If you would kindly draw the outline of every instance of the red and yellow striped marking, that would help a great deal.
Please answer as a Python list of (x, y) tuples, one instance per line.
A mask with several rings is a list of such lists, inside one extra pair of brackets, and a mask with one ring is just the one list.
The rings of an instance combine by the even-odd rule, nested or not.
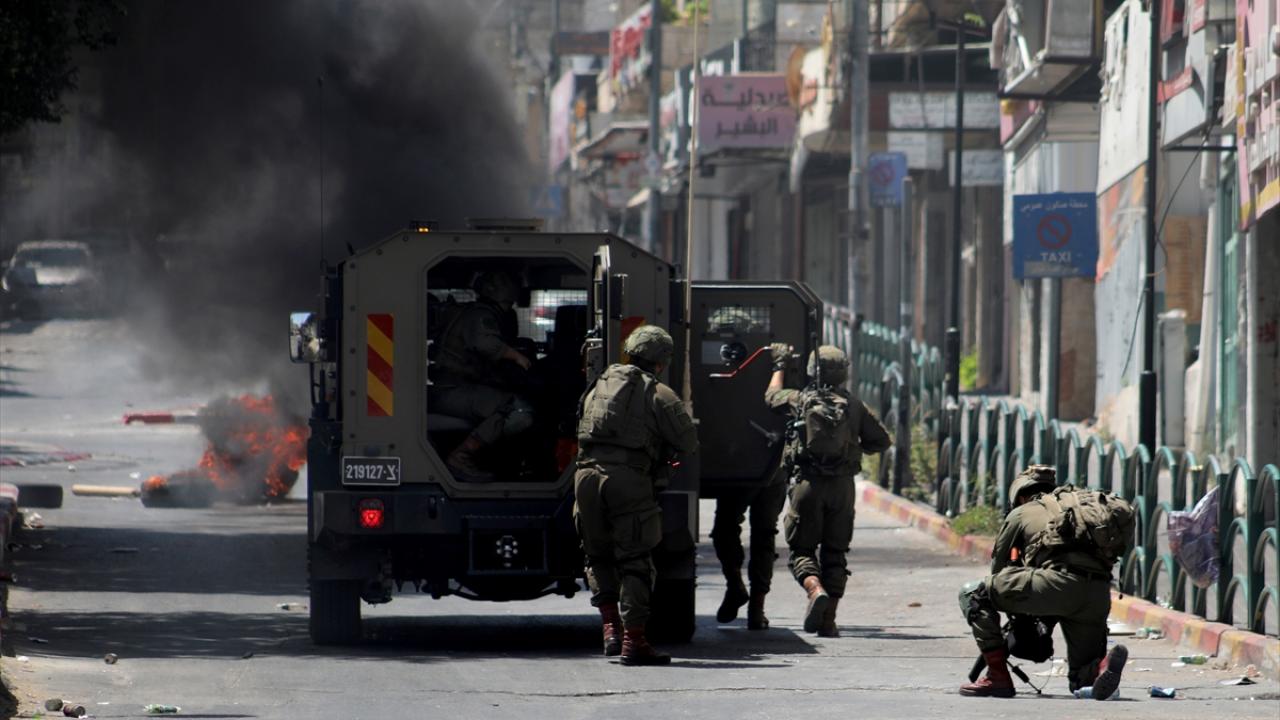
[(391, 417), (394, 411), (393, 375), (394, 357), (394, 319), (392, 314), (367, 314), (367, 415), (371, 417)]

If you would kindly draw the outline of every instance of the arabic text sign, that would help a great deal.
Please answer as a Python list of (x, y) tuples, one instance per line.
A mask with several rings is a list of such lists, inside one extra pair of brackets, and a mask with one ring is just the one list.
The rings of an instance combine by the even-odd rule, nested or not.
[(796, 125), (796, 113), (789, 102), (784, 74), (753, 74), (701, 78), (699, 85), (698, 142), (702, 150), (726, 148), (790, 148)]
[[(889, 94), (889, 120), (891, 129), (949, 130), (954, 128), (956, 115), (955, 94), (948, 92), (924, 92), (896, 91)], [(964, 96), (964, 127), (968, 129), (995, 129), (999, 127), (999, 103), (994, 93), (966, 92)]]
[(1014, 241), (1013, 245), (1014, 277), (1018, 279), (1068, 277), (1093, 277), (1096, 272), (1098, 250), (1096, 197), (1089, 193), (1054, 193), (1013, 196)]
[(902, 181), (907, 173), (907, 159), (904, 153), (875, 153), (870, 156), (867, 171), (869, 200), (874, 207), (900, 207), (902, 203)]

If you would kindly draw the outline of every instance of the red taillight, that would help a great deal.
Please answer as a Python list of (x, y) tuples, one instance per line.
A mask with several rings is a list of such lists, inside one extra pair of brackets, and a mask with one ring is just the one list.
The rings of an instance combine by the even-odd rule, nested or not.
[(377, 529), (382, 527), (384, 520), (384, 506), (382, 501), (377, 499), (367, 499), (361, 501), (359, 505), (359, 521), (362, 528), (369, 529)]

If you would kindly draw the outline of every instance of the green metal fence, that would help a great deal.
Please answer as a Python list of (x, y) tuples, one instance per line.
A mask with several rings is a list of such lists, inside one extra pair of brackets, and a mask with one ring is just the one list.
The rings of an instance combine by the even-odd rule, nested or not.
[[(933, 484), (936, 510), (953, 517), (971, 506), (989, 504), (1008, 511), (1010, 485), (1018, 473), (1029, 464), (1055, 465), (1060, 483), (1111, 491), (1134, 503), (1139, 515), (1136, 543), (1117, 567), (1117, 585), (1120, 591), (1212, 620), (1274, 635), (1280, 632), (1280, 532), (1277, 528), (1277, 509), (1280, 505), (1280, 468), (1271, 463), (1256, 471), (1242, 459), (1228, 460), (1165, 447), (1152, 451), (1144, 446), (1129, 448), (1069, 423), (1045, 419), (1043, 415), (1009, 399), (963, 396), (957, 405), (944, 404), (942, 361), (937, 349), (912, 342), (911, 413), (937, 440), (937, 475)], [(859, 392), (891, 428), (900, 409), (902, 376), (896, 330), (869, 323), (851, 326), (852, 320), (841, 308), (828, 308), (825, 337), (850, 352), (856, 348)], [(1214, 486), (1219, 487), (1219, 580), (1207, 588), (1197, 588), (1174, 558), (1167, 540), (1168, 513), (1189, 509)], [(891, 458), (881, 463), (878, 481), (887, 488)]]

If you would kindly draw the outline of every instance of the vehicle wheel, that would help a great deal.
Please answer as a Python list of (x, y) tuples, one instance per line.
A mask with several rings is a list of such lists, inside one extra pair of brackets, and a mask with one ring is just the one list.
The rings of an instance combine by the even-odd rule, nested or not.
[(310, 635), (314, 643), (321, 645), (332, 645), (353, 644), (361, 640), (360, 587), (359, 581), (341, 580), (314, 580), (310, 580)]
[(687, 579), (664, 579), (657, 582), (652, 598), (651, 616), (647, 633), (654, 642), (666, 644), (681, 644), (690, 642), (696, 627), (695, 597), (696, 581), (692, 578)]

